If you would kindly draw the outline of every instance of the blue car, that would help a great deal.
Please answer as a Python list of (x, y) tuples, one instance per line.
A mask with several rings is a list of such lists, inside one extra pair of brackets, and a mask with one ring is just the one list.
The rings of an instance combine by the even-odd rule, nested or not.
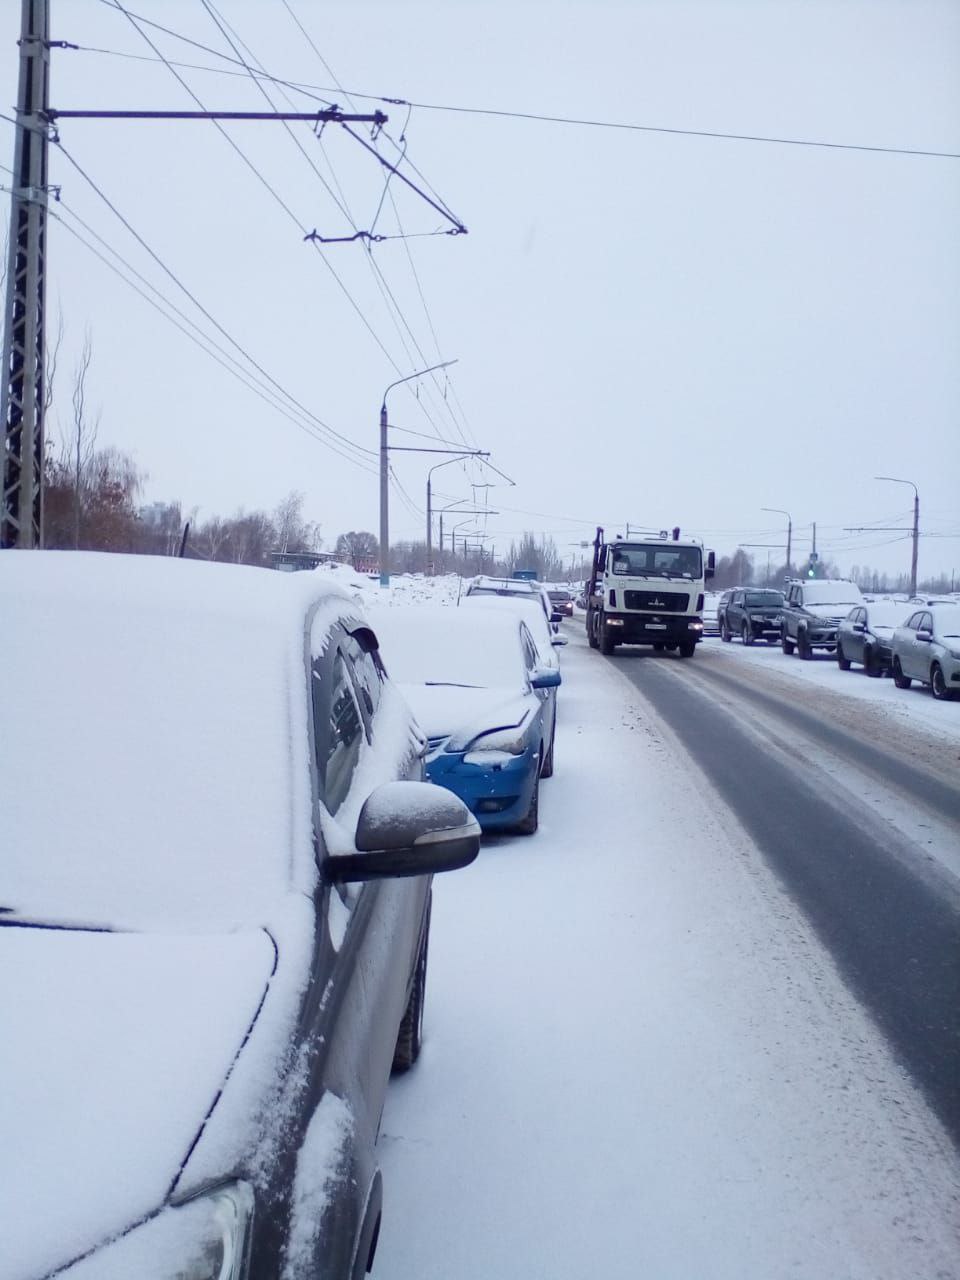
[(472, 811), (483, 830), (534, 833), (538, 827), (539, 785), (550, 744), (552, 691), (561, 683), (559, 669), (543, 665), (527, 623), (514, 612), (432, 606), (395, 606), (376, 611), (373, 618), (384, 664), (410, 704), (428, 739), (426, 777), (456, 793)]

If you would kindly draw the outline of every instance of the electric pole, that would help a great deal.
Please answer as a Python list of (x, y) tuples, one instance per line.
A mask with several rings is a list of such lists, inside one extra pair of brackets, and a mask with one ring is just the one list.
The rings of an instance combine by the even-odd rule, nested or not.
[(45, 237), (46, 231), (49, 59), (49, 0), (22, 0), (17, 119), (12, 186), (11, 221), (3, 332), (3, 375), (0, 415), (3, 419), (2, 502), (0, 509), (0, 548), (39, 548), (43, 542), (44, 374)]

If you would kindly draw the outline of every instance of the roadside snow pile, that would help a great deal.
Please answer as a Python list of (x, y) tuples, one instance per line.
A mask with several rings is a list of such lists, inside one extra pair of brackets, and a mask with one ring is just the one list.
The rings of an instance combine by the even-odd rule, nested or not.
[(422, 574), (392, 575), (389, 588), (382, 588), (377, 581), (365, 581), (364, 602), (369, 605), (419, 605), (423, 604), (453, 606), (457, 604), (460, 597), (463, 593), (465, 580), (453, 573), (429, 578)]

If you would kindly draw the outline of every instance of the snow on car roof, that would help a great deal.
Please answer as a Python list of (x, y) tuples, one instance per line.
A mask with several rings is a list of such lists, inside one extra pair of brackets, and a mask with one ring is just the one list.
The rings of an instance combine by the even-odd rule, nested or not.
[[(311, 864), (303, 617), (310, 602), (327, 599), (340, 608), (349, 598), (320, 572), (286, 573), (171, 558), (73, 552), (7, 552), (0, 556), (0, 596), (4, 601), (4, 624), (0, 632), (0, 694), (8, 752), (3, 773), (4, 846), (3, 904), (34, 919), (137, 927), (154, 920), (209, 924), (261, 921), (271, 901)], [(300, 680), (303, 697), (290, 697)]]
[(529, 627), (541, 659), (545, 665), (554, 666), (559, 665), (551, 641), (553, 633), (537, 596), (491, 595), (476, 594), (462, 597), (460, 606), (476, 610), (510, 611), (525, 621)]

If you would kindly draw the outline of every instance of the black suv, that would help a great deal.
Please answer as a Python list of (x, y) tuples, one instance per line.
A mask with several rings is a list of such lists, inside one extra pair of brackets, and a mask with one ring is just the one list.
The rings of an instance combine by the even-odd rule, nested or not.
[(843, 580), (795, 580), (789, 583), (782, 610), (781, 637), (783, 652), (789, 655), (796, 649), (798, 656), (804, 659), (813, 658), (815, 648), (835, 653), (839, 624), (855, 606), (861, 605), (863, 600), (857, 583)]
[(759, 638), (771, 643), (778, 643), (781, 638), (782, 611), (784, 598), (782, 591), (769, 589), (739, 588), (725, 594), (718, 607), (718, 624), (722, 640), (729, 642), (734, 634), (739, 636), (745, 645), (751, 645)]

